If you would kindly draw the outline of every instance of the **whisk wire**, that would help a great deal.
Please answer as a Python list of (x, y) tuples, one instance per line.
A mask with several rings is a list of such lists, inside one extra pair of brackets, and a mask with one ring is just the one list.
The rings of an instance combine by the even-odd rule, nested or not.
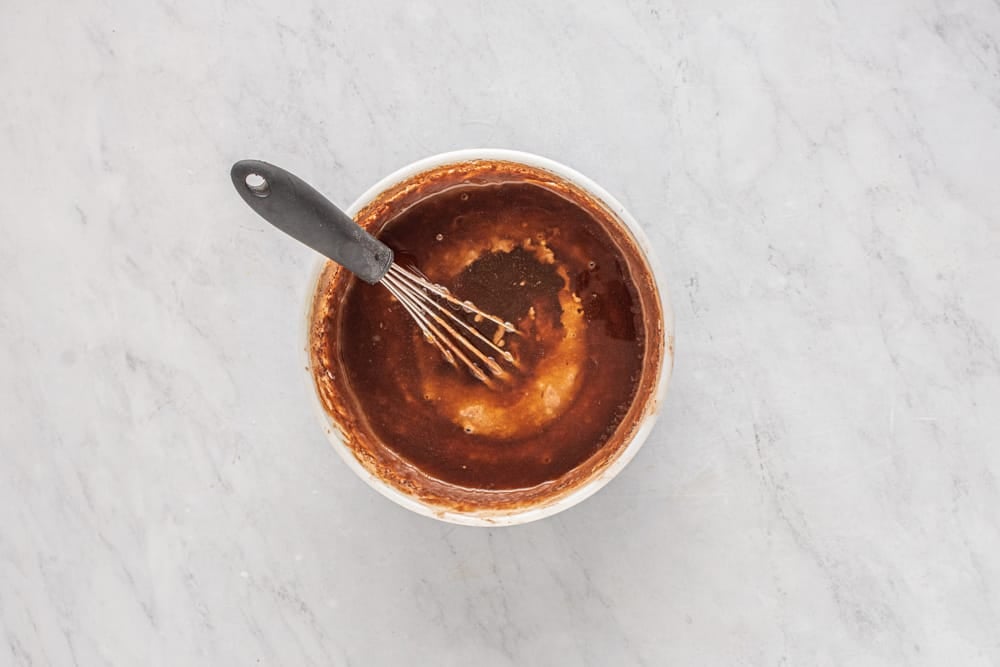
[(411, 298), (389, 279), (386, 279), (385, 285), (397, 300), (407, 311), (418, 325), (426, 340), (437, 347), (447, 362), (453, 366), (457, 366), (453, 353), (441, 344), (442, 335), (424, 318), (421, 310), (413, 303)]
[[(495, 353), (511, 363), (516, 365), (512, 354), (508, 351), (502, 349), (495, 343), (484, 335), (475, 327), (469, 324), (439, 302), (425, 297), (425, 301), (484, 345)], [(474, 305), (463, 303), (463, 308), (470, 312), (474, 312), (478, 315), (479, 311)], [(490, 365), (496, 364), (495, 360), (487, 357), (482, 361)], [(502, 369), (497, 363), (495, 374), (501, 373)], [(463, 344), (470, 345), (463, 337), (462, 340)], [(416, 294), (420, 294), (419, 287)]]
[(394, 263), (389, 268), (388, 273), (403, 279), (418, 287), (423, 291), (432, 293), (455, 306), (467, 312), (471, 312), (504, 328), (507, 333), (519, 333), (512, 323), (505, 321), (500, 318), (479, 309), (469, 301), (462, 301), (455, 297), (447, 288), (431, 282), (420, 274), (406, 269)]
[[(414, 318), (424, 332), (426, 337), (441, 350), (447, 361), (457, 357), (477, 379), (487, 383), (488, 378), (478, 364), (467, 356), (456, 343), (460, 343), (488, 367), (491, 365), (485, 355), (446, 322), (427, 308), (416, 292), (390, 278), (387, 285), (397, 298)], [(492, 370), (497, 374), (503, 371), (494, 362)]]
[[(449, 364), (457, 365), (456, 359), (462, 363), (474, 377), (489, 385), (490, 381), (480, 364), (484, 365), (494, 376), (503, 376), (504, 370), (494, 357), (488, 355), (476, 343), (517, 367), (516, 361), (510, 351), (502, 349), (495, 343), (440, 302), (435, 296), (453, 306), (475, 315), (478, 320), (485, 319), (501, 327), (500, 336), (507, 332), (516, 332), (516, 328), (511, 324), (480, 310), (472, 303), (458, 300), (448, 290), (406, 270), (393, 263), (381, 281), (414, 320), (427, 340), (435, 345)], [(471, 359), (470, 353), (478, 362)]]

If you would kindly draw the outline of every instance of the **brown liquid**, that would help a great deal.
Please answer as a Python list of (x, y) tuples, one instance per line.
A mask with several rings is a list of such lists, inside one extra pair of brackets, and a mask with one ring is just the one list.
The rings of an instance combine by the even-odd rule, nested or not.
[[(448, 365), (386, 288), (343, 278), (327, 292), (327, 306), (312, 346), (323, 368), (317, 383), (336, 386), (324, 395), (335, 416), (350, 422), (351, 438), (362, 462), (384, 475), (390, 467), (397, 484), (412, 491), (429, 482), (468, 490), (509, 491), (550, 486), (584, 464), (599, 458), (629, 415), (640, 387), (648, 344), (643, 299), (633, 277), (637, 256), (622, 249), (622, 236), (613, 236), (607, 210), (574, 198), (551, 182), (528, 174), (506, 173), (501, 167), (471, 176), (461, 171), (412, 190), (385, 211), (373, 211), (379, 238), (395, 250), (397, 264), (417, 266), (432, 281), (448, 286), (461, 299), (516, 325), (520, 333), (502, 337), (519, 366), (487, 387), (465, 371)], [(480, 323), (483, 334), (492, 338), (497, 326)], [(648, 289), (651, 279), (643, 272), (639, 282)]]

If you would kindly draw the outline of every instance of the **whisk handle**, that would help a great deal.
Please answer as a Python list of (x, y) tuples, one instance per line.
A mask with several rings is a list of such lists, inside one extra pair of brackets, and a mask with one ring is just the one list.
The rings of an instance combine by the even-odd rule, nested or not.
[(363, 229), (338, 207), (300, 178), (274, 165), (258, 160), (241, 160), (233, 165), (231, 172), (232, 182), (243, 200), (261, 217), (299, 241), (340, 264), (366, 282), (376, 284), (387, 272), (393, 260), (393, 251)]

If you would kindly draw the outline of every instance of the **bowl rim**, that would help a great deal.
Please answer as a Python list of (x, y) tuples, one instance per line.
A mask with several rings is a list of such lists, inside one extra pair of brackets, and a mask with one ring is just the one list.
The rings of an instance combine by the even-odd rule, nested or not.
[(605, 486), (633, 459), (648, 437), (661, 411), (674, 364), (674, 319), (663, 270), (648, 238), (638, 222), (617, 199), (590, 178), (557, 161), (524, 151), (495, 148), (474, 148), (443, 152), (423, 158), (399, 168), (380, 179), (359, 196), (345, 211), (351, 218), (384, 191), (413, 176), (442, 166), (479, 160), (512, 162), (548, 171), (578, 186), (608, 207), (627, 228), (648, 266), (659, 297), (662, 316), (663, 346), (657, 383), (638, 426), (615, 460), (597, 475), (570, 492), (544, 504), (511, 509), (479, 510), (464, 512), (432, 505), (403, 492), (365, 468), (347, 445), (335, 420), (324, 408), (314, 382), (310, 349), (311, 319), (313, 300), (323, 271), (329, 260), (320, 256), (311, 271), (305, 303), (305, 366), (313, 402), (328, 440), (349, 468), (372, 488), (393, 502), (420, 515), (458, 525), (489, 527), (520, 525), (555, 515), (583, 501)]

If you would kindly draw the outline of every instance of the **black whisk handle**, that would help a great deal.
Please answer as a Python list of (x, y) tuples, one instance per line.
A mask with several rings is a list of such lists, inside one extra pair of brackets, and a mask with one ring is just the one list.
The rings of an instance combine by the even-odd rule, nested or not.
[(231, 173), (232, 182), (243, 200), (264, 219), (294, 238), (340, 264), (366, 282), (373, 284), (379, 282), (388, 270), (393, 261), (393, 251), (359, 226), (343, 211), (300, 178), (274, 165), (258, 160), (241, 160), (232, 166)]

